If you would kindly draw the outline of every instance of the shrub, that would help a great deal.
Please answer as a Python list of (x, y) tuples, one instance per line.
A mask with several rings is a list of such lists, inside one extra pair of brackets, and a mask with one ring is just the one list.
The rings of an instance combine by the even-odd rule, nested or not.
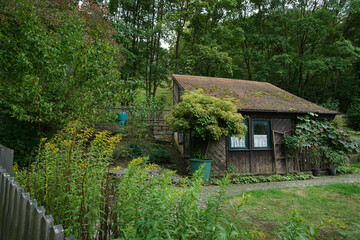
[(114, 149), (112, 155), (112, 159), (115, 160), (119, 159), (120, 158), (130, 157), (132, 152), (132, 150), (129, 145), (117, 145)]
[(339, 173), (345, 173), (343, 174), (350, 173), (352, 174), (355, 173), (357, 169), (355, 168), (357, 167), (353, 167), (351, 163), (347, 162), (339, 166), (336, 167), (338, 168), (336, 168)]
[[(181, 97), (182, 101), (175, 106), (168, 115), (165, 116), (165, 122), (172, 127), (174, 131), (185, 132), (189, 133), (194, 137), (205, 141), (218, 140), (222, 137), (233, 135), (240, 137), (244, 136), (247, 130), (246, 125), (242, 123), (244, 119), (242, 115), (237, 112), (237, 106), (232, 101), (232, 99), (222, 99), (205, 95), (203, 90), (200, 89), (195, 91), (186, 91)], [(206, 148), (205, 155), (206, 156), (207, 149)]]
[(129, 146), (131, 150), (130, 157), (133, 159), (144, 156), (144, 154), (142, 148), (137, 144), (130, 144)]
[(338, 99), (335, 99), (331, 97), (327, 99), (325, 103), (320, 104), (321, 106), (334, 111), (339, 111), (339, 106), (340, 104)]
[(113, 238), (128, 239), (231, 239), (237, 239), (241, 236), (247, 236), (247, 232), (239, 228), (236, 222), (239, 216), (238, 215), (247, 198), (238, 203), (233, 203), (230, 208), (223, 208), (221, 204), (224, 198), (226, 187), (229, 183), (229, 176), (225, 177), (220, 184), (220, 188), (217, 194), (211, 194), (208, 199), (201, 199), (202, 194), (201, 187), (203, 182), (200, 176), (200, 171), (196, 172), (191, 180), (186, 178), (181, 187), (176, 187), (172, 185), (171, 171), (155, 176), (151, 176), (151, 170), (157, 166), (153, 164), (147, 165), (147, 158), (139, 158), (133, 160), (123, 178), (119, 180), (118, 189), (118, 197), (116, 201), (116, 207), (117, 219), (113, 228)]
[(336, 129), (343, 129), (345, 124), (344, 121), (343, 117), (340, 115), (336, 115), (334, 119), (331, 121), (333, 122), (331, 122)]
[(356, 130), (359, 130), (360, 132), (360, 99), (358, 99), (353, 103), (351, 104), (347, 112), (349, 117), (351, 126)]
[[(322, 121), (311, 119), (309, 115), (304, 117), (300, 116), (298, 118), (299, 122), (296, 127), (294, 135), (285, 137), (284, 142), (287, 148), (290, 155), (294, 155), (303, 150), (307, 149), (311, 150), (312, 157), (311, 159), (314, 167), (318, 168), (322, 160), (325, 159), (325, 153), (330, 149), (340, 154), (344, 153), (347, 154), (353, 153), (359, 151), (358, 144), (351, 138), (341, 130), (337, 130), (326, 120)], [(315, 114), (310, 114), (313, 116), (318, 116)]]
[(151, 149), (150, 152), (149, 158), (149, 162), (156, 163), (165, 163), (170, 162), (171, 158), (171, 156), (169, 152), (167, 150), (165, 146), (158, 144), (153, 144)]
[(143, 94), (138, 94), (134, 100), (131, 104), (129, 110), (130, 114), (130, 118), (128, 124), (128, 128), (132, 131), (130, 131), (133, 137), (140, 139), (144, 138), (144, 136), (150, 136), (150, 129), (151, 121), (159, 117), (163, 112), (164, 107), (166, 100), (164, 96), (148, 97)]
[[(312, 179), (315, 177), (314, 176), (306, 174), (302, 175), (293, 174), (289, 175), (281, 175), (261, 176), (252, 176), (240, 175), (232, 174), (230, 178), (230, 182), (236, 184), (240, 184), (242, 183), (247, 184), (251, 183), (268, 182), (292, 181), (297, 180), (305, 180)], [(219, 182), (217, 179), (212, 179), (213, 183), (216, 184)]]

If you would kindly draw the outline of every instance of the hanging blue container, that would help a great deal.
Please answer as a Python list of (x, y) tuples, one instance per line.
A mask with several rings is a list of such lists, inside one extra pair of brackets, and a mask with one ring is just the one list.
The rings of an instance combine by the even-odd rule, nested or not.
[(118, 115), (117, 120), (116, 118), (116, 122), (120, 125), (125, 125), (127, 123), (128, 119), (128, 114), (125, 112), (120, 112)]

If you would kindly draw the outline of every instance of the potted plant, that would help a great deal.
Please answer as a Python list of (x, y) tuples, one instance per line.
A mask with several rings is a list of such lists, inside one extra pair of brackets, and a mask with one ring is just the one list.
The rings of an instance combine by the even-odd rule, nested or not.
[(325, 156), (328, 164), (329, 164), (328, 173), (330, 175), (336, 175), (337, 170), (336, 172), (337, 167), (343, 165), (347, 158), (346, 154), (342, 151), (337, 151), (330, 148), (327, 148), (329, 149), (325, 152)]
[[(334, 166), (339, 164), (346, 159), (345, 154), (355, 153), (360, 151), (359, 144), (342, 131), (334, 128), (332, 124), (326, 120), (322, 121), (312, 119), (312, 117), (317, 117), (318, 115), (313, 113), (309, 113), (309, 116), (298, 116), (298, 122), (295, 131), (293, 135), (285, 137), (284, 142), (287, 148), (287, 152), (293, 155), (304, 153), (311, 153), (312, 156), (310, 160), (313, 167), (313, 175), (320, 176), (320, 166), (322, 161), (327, 160), (330, 165)], [(339, 153), (342, 157), (335, 155)]]
[[(202, 140), (204, 146), (199, 146), (196, 148), (202, 157), (209, 158), (208, 153), (209, 144), (211, 140), (218, 140), (222, 137), (233, 135), (236, 136), (241, 137), (246, 134), (247, 128), (245, 124), (243, 124), (244, 118), (241, 114), (237, 112), (237, 108), (232, 99), (222, 99), (206, 95), (202, 89), (194, 91), (185, 91), (181, 98), (182, 101), (173, 107), (169, 114), (165, 117), (165, 121), (174, 131), (191, 133), (190, 134), (193, 138)], [(192, 158), (190, 162), (194, 167), (191, 167), (192, 172), (205, 163), (209, 164), (209, 161), (200, 161), (196, 158)], [(203, 179), (206, 181), (209, 178), (205, 176), (210, 172), (210, 167), (203, 169), (208, 171)]]
[(321, 168), (320, 167), (322, 162), (323, 162), (325, 154), (327, 147), (323, 146), (313, 145), (311, 149), (311, 157), (310, 162), (311, 162), (313, 167), (312, 170), (312, 174), (315, 176), (320, 176), (321, 172)]

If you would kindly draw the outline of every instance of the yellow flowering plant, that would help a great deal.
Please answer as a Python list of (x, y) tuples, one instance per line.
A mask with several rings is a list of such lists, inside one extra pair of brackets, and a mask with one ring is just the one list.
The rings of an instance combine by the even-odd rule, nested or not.
[(26, 172), (24, 171), (17, 174), (19, 183), (24, 186), (39, 203), (45, 207), (46, 211), (52, 214), (56, 222), (65, 226), (67, 235), (73, 235), (78, 239), (87, 239), (98, 231), (98, 222), (101, 222), (101, 208), (102, 204), (105, 200), (103, 195), (106, 184), (112, 184), (107, 180), (108, 176), (109, 162), (111, 158), (114, 147), (121, 140), (121, 136), (112, 136), (110, 132), (95, 132), (94, 129), (85, 127), (80, 121), (74, 121), (67, 125), (50, 139), (42, 138), (39, 147), (39, 153), (32, 167)]

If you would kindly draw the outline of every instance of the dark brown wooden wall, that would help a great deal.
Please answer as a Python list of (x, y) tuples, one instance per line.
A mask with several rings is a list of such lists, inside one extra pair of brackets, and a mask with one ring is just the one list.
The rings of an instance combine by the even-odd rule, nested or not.
[(226, 143), (225, 138), (222, 138), (218, 141), (210, 141), (209, 143), (207, 156), (206, 157), (212, 160), (212, 168), (211, 166), (212, 171), (216, 174), (221, 174), (225, 173), (226, 169)]
[(173, 105), (177, 105), (175, 104), (179, 103), (180, 98), (179, 94), (180, 90), (179, 92), (179, 87), (177, 83), (173, 82)]
[[(230, 139), (226, 138), (226, 146), (227, 152), (226, 159), (227, 167), (234, 167), (237, 173), (246, 174), (270, 174), (275, 173), (274, 153), (272, 144), (271, 143), (272, 149), (270, 150), (255, 150), (251, 149), (245, 150), (229, 150), (229, 140)], [(260, 113), (258, 113), (252, 119), (250, 115), (250, 120), (263, 120), (270, 121), (271, 131), (271, 136), (272, 134), (272, 129), (280, 132), (284, 132), (288, 130), (294, 129), (295, 123), (294, 118), (290, 116), (273, 117), (268, 116), (262, 117)], [(285, 161), (283, 160), (277, 160), (277, 170), (282, 172), (286, 172)], [(249, 142), (252, 142), (252, 131), (251, 127), (248, 129), (249, 133)], [(283, 154), (284, 149), (278, 146), (278, 154)], [(273, 142), (272, 136), (271, 137)]]

